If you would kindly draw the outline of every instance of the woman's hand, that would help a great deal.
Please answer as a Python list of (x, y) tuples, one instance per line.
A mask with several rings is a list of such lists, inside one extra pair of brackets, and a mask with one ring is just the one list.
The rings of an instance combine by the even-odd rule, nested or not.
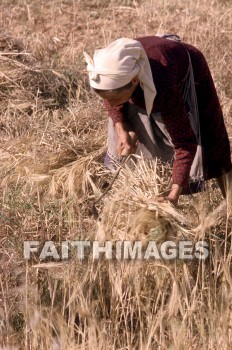
[(175, 184), (173, 184), (170, 193), (166, 196), (164, 196), (156, 197), (156, 201), (161, 202), (169, 201), (170, 202), (175, 206), (177, 206), (178, 202), (179, 196), (181, 193), (183, 188), (179, 185)]
[(125, 124), (121, 123), (116, 123), (115, 125), (117, 133), (117, 152), (119, 157), (121, 156), (122, 150), (125, 150), (127, 154), (131, 154), (135, 152), (137, 147), (137, 142), (134, 142), (134, 140), (132, 140), (128, 130)]
[(177, 184), (173, 184), (170, 192), (167, 197), (167, 198), (175, 207), (178, 203), (178, 200), (183, 188), (183, 187)]
[(178, 198), (177, 197), (173, 198), (169, 198), (169, 196), (160, 196), (155, 198), (156, 201), (161, 203), (165, 202), (169, 202), (173, 204), (175, 206), (177, 206), (178, 202)]

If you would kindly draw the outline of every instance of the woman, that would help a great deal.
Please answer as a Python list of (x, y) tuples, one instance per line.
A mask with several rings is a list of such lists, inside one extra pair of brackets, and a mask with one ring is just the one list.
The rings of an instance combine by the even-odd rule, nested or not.
[(163, 162), (173, 162), (172, 179), (172, 187), (166, 198), (176, 206), (180, 194), (200, 191), (205, 180), (220, 177), (231, 170), (230, 145), (215, 87), (206, 61), (201, 52), (194, 47), (178, 40), (170, 40), (164, 37), (151, 36), (136, 39), (136, 40), (124, 38), (116, 40), (104, 49), (96, 50), (93, 59), (85, 53), (91, 88), (105, 100), (105, 105), (109, 112), (108, 147), (106, 161), (108, 165), (118, 161), (123, 148), (132, 153), (134, 149), (129, 133), (130, 130), (134, 130), (138, 136), (139, 142), (136, 152), (149, 159), (160, 158)]

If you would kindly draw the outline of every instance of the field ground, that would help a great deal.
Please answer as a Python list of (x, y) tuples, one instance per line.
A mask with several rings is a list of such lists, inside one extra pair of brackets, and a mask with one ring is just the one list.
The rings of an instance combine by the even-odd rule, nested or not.
[(102, 163), (106, 148), (107, 116), (98, 98), (90, 91), (83, 56), (83, 49), (92, 55), (95, 50), (122, 36), (135, 37), (160, 33), (176, 33), (185, 41), (197, 46), (205, 55), (211, 69), (222, 106), (229, 135), (232, 137), (232, 59), (232, 9), (230, 0), (137, 0), (89, 0), (2, 0), (0, 4), (0, 107), (0, 147), (1, 157), (0, 240), (1, 244), (0, 261), (0, 349), (64, 350), (85, 349), (137, 349), (145, 350), (156, 349), (230, 349), (232, 342), (231, 213), (231, 184), (227, 183), (230, 194), (227, 203), (223, 201), (216, 184), (211, 181), (206, 192), (182, 199), (178, 209), (155, 205), (152, 212), (161, 213), (168, 228), (166, 239), (175, 232), (176, 238), (205, 239), (210, 247), (210, 256), (205, 262), (176, 260), (171, 262), (159, 261), (143, 261), (119, 262), (103, 260), (94, 263), (90, 258), (83, 262), (73, 259), (66, 261), (40, 261), (38, 257), (26, 262), (23, 257), (23, 244), (25, 240), (53, 241), (58, 245), (63, 240), (100, 240), (147, 239), (146, 232), (133, 231), (136, 222), (141, 222), (148, 199), (163, 189), (168, 179), (168, 170), (157, 164), (149, 165), (142, 163), (133, 174), (127, 167), (121, 174), (99, 207), (102, 221), (96, 222), (91, 211), (93, 201), (100, 196), (112, 175), (103, 168)]

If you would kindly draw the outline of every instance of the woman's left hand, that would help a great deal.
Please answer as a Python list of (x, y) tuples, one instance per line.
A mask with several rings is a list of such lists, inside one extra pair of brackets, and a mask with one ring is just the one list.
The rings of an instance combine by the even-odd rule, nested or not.
[(156, 197), (156, 201), (161, 202), (168, 202), (168, 201), (174, 205), (175, 206), (177, 206), (178, 202), (179, 196), (173, 198), (172, 196), (171, 198), (168, 196), (159, 196), (161, 197)]
[(179, 198), (179, 196), (181, 193), (183, 188), (179, 185), (175, 184), (173, 184), (169, 194), (166, 196), (162, 196), (156, 197), (156, 201), (161, 202), (169, 201), (170, 202), (175, 206), (177, 206)]

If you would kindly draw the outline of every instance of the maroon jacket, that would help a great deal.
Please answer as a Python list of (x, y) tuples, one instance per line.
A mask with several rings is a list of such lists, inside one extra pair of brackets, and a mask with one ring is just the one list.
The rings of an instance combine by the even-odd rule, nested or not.
[[(157, 94), (153, 106), (153, 112), (160, 112), (166, 127), (171, 137), (174, 146), (175, 156), (172, 175), (173, 183), (186, 187), (188, 182), (189, 174), (196, 150), (197, 146), (196, 138), (190, 125), (189, 119), (185, 108), (180, 89), (181, 84), (187, 72), (189, 63), (188, 55), (186, 49), (188, 50), (192, 61), (198, 104), (203, 151), (203, 162), (205, 179), (220, 176), (223, 172), (231, 169), (230, 150), (228, 136), (224, 124), (222, 112), (214, 85), (206, 60), (200, 51), (194, 47), (185, 43), (182, 43), (158, 37), (152, 36), (135, 39), (141, 42), (148, 57), (151, 67), (154, 83), (157, 90)], [(111, 108), (106, 104), (110, 116), (114, 123), (126, 121), (126, 116), (123, 106)], [(145, 104), (143, 91), (139, 85), (134, 92), (129, 102), (137, 105), (145, 110)]]

